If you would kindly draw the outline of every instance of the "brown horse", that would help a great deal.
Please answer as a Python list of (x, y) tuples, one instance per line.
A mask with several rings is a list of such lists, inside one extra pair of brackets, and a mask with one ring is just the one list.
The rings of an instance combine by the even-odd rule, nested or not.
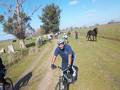
[(97, 41), (98, 28), (94, 28), (93, 30), (89, 30), (87, 33), (86, 37), (88, 40), (89, 42), (89, 40), (92, 41)]

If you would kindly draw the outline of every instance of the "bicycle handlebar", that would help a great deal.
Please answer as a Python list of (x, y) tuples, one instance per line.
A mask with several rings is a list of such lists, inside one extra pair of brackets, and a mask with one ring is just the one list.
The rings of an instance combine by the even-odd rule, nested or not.
[(62, 69), (62, 67), (58, 66), (56, 67), (60, 69), (61, 69), (64, 73), (66, 71), (70, 69), (68, 68), (67, 68), (63, 70)]

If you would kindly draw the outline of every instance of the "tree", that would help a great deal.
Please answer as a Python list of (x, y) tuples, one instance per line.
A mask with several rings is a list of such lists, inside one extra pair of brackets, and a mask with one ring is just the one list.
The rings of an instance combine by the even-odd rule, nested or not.
[(15, 36), (19, 39), (25, 39), (26, 35), (25, 34), (27, 28), (30, 28), (28, 27), (29, 23), (29, 20), (30, 22), (31, 18), (27, 16), (24, 12), (21, 12), (21, 16), (20, 16), (22, 21), (21, 22), (20, 26), (19, 23), (17, 21), (17, 15), (16, 14), (12, 15), (14, 16), (8, 17), (8, 19), (4, 22), (3, 27), (4, 32), (11, 34)]
[(3, 28), (4, 32), (11, 34), (15, 36), (19, 39), (20, 43), (20, 47), (22, 48), (26, 48), (24, 40), (26, 37), (26, 32), (28, 27), (30, 31), (31, 30), (32, 30), (34, 29), (30, 26), (29, 22), (31, 19), (22, 9), (22, 3), (24, 2), (21, 2), (26, 0), (16, 0), (16, 7), (13, 11), (11, 8), (7, 8), (10, 10), (7, 10), (11, 13), (12, 13), (6, 20), (5, 17), (2, 15), (0, 15), (0, 21), (3, 25)]
[(54, 33), (59, 31), (60, 17), (60, 12), (61, 12), (59, 7), (54, 4), (49, 4), (51, 5), (47, 5), (44, 9), (43, 7), (42, 13), (43, 12), (41, 17), (39, 17), (41, 20), (43, 24), (43, 25), (40, 27), (44, 29), (46, 34), (52, 32)]

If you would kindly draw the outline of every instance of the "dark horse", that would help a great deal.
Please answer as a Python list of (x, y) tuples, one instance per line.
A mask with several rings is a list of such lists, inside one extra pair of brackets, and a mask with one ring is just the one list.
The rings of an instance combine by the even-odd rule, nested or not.
[(88, 41), (90, 40), (91, 41), (97, 41), (97, 38), (98, 28), (94, 28), (93, 30), (89, 30), (87, 33), (86, 39), (87, 37)]

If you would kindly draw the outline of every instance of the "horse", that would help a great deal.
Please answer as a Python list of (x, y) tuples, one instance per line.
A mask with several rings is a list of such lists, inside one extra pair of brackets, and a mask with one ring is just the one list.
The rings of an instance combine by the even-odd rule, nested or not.
[(86, 38), (88, 38), (88, 42), (89, 40), (92, 41), (97, 41), (98, 28), (94, 28), (93, 30), (89, 30), (87, 33)]

